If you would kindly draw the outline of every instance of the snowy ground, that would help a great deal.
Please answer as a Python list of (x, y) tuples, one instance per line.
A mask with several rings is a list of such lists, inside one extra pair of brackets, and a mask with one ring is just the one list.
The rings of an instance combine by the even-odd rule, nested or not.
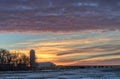
[(0, 79), (120, 79), (120, 72), (118, 71), (107, 71), (107, 72), (99, 70), (100, 69), (80, 69), (76, 70), (72, 70), (56, 71), (49, 71), (51, 72), (45, 71), (43, 72), (39, 71), (33, 72), (30, 71), (26, 72), (27, 71), (23, 72), (0, 72)]

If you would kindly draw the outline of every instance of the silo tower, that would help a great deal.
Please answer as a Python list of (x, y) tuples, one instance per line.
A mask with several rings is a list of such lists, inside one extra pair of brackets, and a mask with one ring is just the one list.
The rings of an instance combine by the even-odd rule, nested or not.
[(35, 68), (36, 61), (35, 60), (35, 50), (31, 49), (33, 50), (30, 50), (30, 66), (31, 68)]

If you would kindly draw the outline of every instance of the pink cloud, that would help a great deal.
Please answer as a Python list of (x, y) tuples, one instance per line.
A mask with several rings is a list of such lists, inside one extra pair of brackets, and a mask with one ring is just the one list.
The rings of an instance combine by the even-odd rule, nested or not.
[(104, 30), (102, 31), (110, 30), (108, 31), (120, 30), (120, 18), (118, 18), (120, 15), (119, 8), (119, 1), (117, 0), (115, 1), (111, 0), (110, 3), (106, 3), (106, 0), (104, 1), (87, 1), (75, 0), (77, 1), (68, 0), (64, 1), (64, 0), (59, 1), (51, 0), (51, 2), (46, 0), (46, 1), (41, 0), (39, 1), (32, 1), (30, 0), (30, 2), (29, 4), (27, 0), (16, 1), (18, 0), (12, 0), (12, 2), (10, 2), (6, 0), (7, 1), (1, 1), (0, 10), (0, 31), (13, 32), (49, 32), (70, 32), (79, 31), (98, 30)]

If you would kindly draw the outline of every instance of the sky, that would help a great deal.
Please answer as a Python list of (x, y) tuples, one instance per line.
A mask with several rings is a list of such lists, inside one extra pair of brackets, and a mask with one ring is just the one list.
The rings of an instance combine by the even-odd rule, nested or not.
[(4, 48), (9, 50), (12, 51), (16, 51), (28, 54), (31, 49), (34, 49), (36, 52), (36, 61), (39, 62), (52, 62), (58, 65), (120, 65), (120, 0), (0, 0), (0, 48)]

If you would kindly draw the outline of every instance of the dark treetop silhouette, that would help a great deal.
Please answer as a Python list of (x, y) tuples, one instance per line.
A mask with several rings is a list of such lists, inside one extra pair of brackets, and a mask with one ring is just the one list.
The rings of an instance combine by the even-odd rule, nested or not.
[(18, 53), (14, 52), (16, 53), (12, 52), (7, 51), (9, 50), (4, 49), (0, 49), (0, 70), (20, 70), (27, 69), (27, 68), (29, 65), (29, 60), (30, 62), (29, 57), (22, 53)]

